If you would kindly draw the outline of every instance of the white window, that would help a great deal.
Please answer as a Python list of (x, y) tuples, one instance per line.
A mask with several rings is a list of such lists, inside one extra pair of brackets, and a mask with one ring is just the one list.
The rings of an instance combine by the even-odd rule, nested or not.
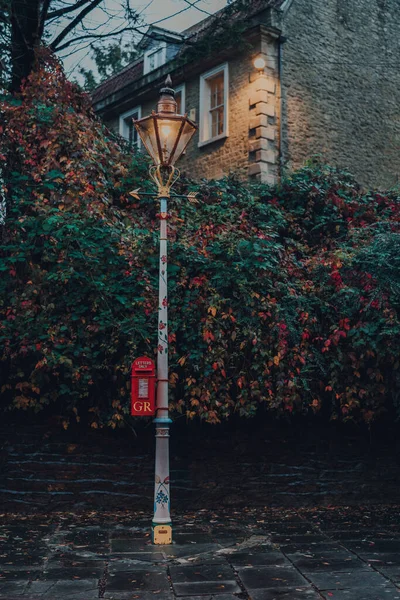
[(228, 74), (228, 64), (226, 63), (200, 76), (200, 137), (199, 146), (228, 136), (228, 91), (229, 87)]
[(177, 113), (180, 114), (185, 114), (186, 107), (185, 88), (185, 84), (182, 85), (175, 88), (175, 99), (177, 103)]
[(144, 57), (144, 75), (156, 69), (165, 64), (166, 60), (166, 43), (164, 42), (158, 46), (151, 49), (145, 52)]
[(121, 136), (125, 138), (134, 149), (139, 149), (141, 141), (135, 128), (133, 124), (133, 119), (137, 120), (137, 119), (141, 118), (141, 108), (142, 107), (138, 106), (120, 115), (119, 120), (119, 132)]

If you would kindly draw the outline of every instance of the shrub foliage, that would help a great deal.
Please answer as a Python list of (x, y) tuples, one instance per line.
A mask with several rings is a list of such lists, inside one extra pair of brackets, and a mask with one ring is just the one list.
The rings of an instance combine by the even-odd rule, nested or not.
[[(183, 180), (180, 191), (197, 190), (197, 203), (172, 199), (169, 225), (170, 399), (172, 411), (215, 423), (234, 414), (250, 417), (263, 408), (277, 414), (317, 412), (330, 419), (363, 421), (368, 424), (398, 408), (400, 348), (399, 323), (400, 275), (399, 197), (394, 193), (364, 192), (348, 175), (318, 164), (306, 166), (275, 188), (243, 184), (233, 177), (199, 184)], [(93, 117), (86, 98), (67, 82), (58, 64), (52, 62), (31, 77), (20, 96), (1, 98), (3, 179), (7, 213), (1, 228), (0, 272), (0, 368), (2, 408), (39, 411), (49, 404), (67, 428), (70, 419), (85, 420), (92, 426), (119, 426), (129, 420), (130, 365), (134, 357), (143, 353), (155, 357), (157, 340), (158, 223), (156, 202), (146, 197), (133, 204), (128, 192), (139, 185), (148, 192), (146, 159), (130, 152)]]

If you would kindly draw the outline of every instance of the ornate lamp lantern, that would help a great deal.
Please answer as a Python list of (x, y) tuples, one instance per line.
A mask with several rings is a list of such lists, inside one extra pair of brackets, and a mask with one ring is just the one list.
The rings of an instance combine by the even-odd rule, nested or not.
[(170, 422), (168, 407), (168, 307), (167, 270), (167, 202), (170, 196), (170, 188), (179, 176), (179, 172), (174, 165), (184, 151), (198, 127), (187, 116), (177, 114), (177, 104), (169, 75), (160, 93), (157, 111), (144, 118), (134, 121), (134, 125), (154, 163), (150, 170), (150, 175), (157, 185), (160, 204), (160, 243), (159, 276), (158, 334), (157, 343), (157, 390), (155, 426), (156, 432), (154, 511), (152, 526), (152, 539), (155, 544), (172, 544), (172, 527), (170, 513), (169, 433)]
[(153, 160), (154, 164), (150, 171), (150, 175), (156, 183), (161, 194), (169, 196), (170, 187), (179, 175), (174, 165), (186, 148), (198, 126), (185, 115), (176, 114), (177, 106), (174, 90), (171, 88), (172, 82), (169, 74), (161, 91), (157, 107), (157, 112), (152, 111), (150, 115), (133, 122), (143, 143)]

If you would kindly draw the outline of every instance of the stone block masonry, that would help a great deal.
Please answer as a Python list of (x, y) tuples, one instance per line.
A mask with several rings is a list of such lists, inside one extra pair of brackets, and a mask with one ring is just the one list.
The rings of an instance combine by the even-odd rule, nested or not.
[(280, 89), (278, 73), (278, 56), (276, 40), (262, 31), (260, 42), (260, 54), (266, 62), (266, 66), (262, 73), (252, 73), (250, 79), (251, 92), (249, 96), (249, 140), (248, 144), (249, 154), (249, 160), (248, 175), (250, 179), (255, 179), (265, 183), (273, 185), (277, 182), (279, 171), (278, 167), (279, 159), (279, 137), (280, 105), (278, 93)]
[(287, 169), (298, 168), (311, 156), (317, 154), (326, 162), (348, 170), (364, 185), (388, 188), (397, 184), (400, 176), (400, 2), (395, 0), (294, 0), (283, 21), (283, 34), (287, 40), (283, 47), (282, 63), (283, 105), (283, 157)]

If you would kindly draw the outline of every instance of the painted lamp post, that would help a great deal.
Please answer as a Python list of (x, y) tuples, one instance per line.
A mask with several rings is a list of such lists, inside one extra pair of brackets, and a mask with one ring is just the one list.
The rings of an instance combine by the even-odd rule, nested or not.
[(172, 530), (170, 512), (169, 444), (169, 427), (171, 422), (168, 412), (168, 321), (167, 308), (168, 304), (167, 279), (167, 202), (170, 197), (170, 189), (179, 176), (179, 171), (174, 165), (184, 151), (198, 127), (187, 116), (177, 114), (177, 106), (171, 80), (168, 76), (161, 90), (156, 112), (152, 112), (149, 116), (134, 121), (134, 125), (154, 163), (149, 172), (158, 189), (158, 197), (160, 201), (160, 244), (159, 277), (158, 336), (156, 416), (155, 420), (156, 430), (154, 513), (152, 525), (152, 538), (154, 544), (170, 544), (172, 540)]

